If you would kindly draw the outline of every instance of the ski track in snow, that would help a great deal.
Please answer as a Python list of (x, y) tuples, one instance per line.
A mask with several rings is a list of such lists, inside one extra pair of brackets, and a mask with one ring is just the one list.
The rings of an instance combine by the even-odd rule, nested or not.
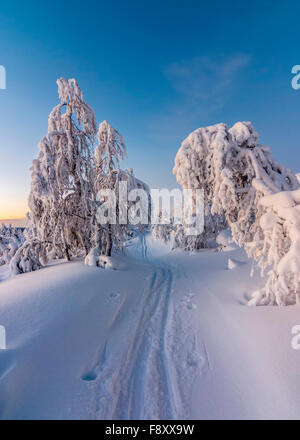
[[(7, 350), (0, 351), (0, 419), (127, 419), (177, 420), (214, 419), (299, 419), (299, 390), (295, 385), (299, 380), (299, 354), (290, 346), (290, 332), (299, 315), (297, 307), (283, 308), (246, 308), (241, 296), (254, 289), (248, 271), (249, 267), (242, 265), (233, 272), (227, 270), (228, 256), (237, 261), (245, 259), (245, 254), (236, 249), (228, 253), (204, 252), (189, 257), (181, 252), (168, 253), (167, 249), (149, 238), (139, 237), (127, 249), (127, 255), (115, 256), (121, 270), (114, 272), (85, 267), (81, 261), (65, 264), (56, 264), (44, 270), (18, 277), (1, 284), (1, 323), (8, 330)], [(6, 267), (0, 269), (0, 278), (5, 275)], [(258, 274), (254, 285), (262, 285)]]
[[(204, 355), (199, 355), (198, 342), (185, 321), (189, 321), (186, 314), (191, 312), (190, 308), (184, 310), (181, 302), (174, 306), (171, 296), (174, 290), (173, 286), (176, 269), (160, 261), (147, 259), (147, 246), (145, 241), (141, 241), (141, 254), (145, 261), (150, 265), (152, 273), (147, 277), (142, 296), (142, 302), (139, 307), (140, 313), (136, 318), (130, 329), (126, 328), (127, 320), (121, 318), (126, 311), (125, 307), (126, 299), (120, 302), (117, 307), (107, 333), (107, 338), (92, 367), (83, 375), (82, 379), (88, 382), (92, 389), (94, 398), (90, 410), (90, 417), (98, 419), (152, 419), (163, 420), (183, 418), (188, 417), (189, 408), (188, 406), (189, 396), (193, 382), (205, 364), (209, 365), (205, 346), (203, 350)], [(114, 351), (114, 340), (125, 333), (126, 337), (122, 353)]]
[[(83, 380), (95, 381), (94, 388), (95, 401), (93, 410), (95, 418), (102, 419), (131, 419), (135, 418), (166, 419), (175, 418), (175, 411), (173, 407), (172, 389), (168, 372), (168, 363), (165, 344), (171, 286), (172, 282), (172, 273), (169, 269), (161, 268), (156, 268), (151, 277), (147, 282), (143, 294), (143, 302), (140, 315), (135, 323), (135, 328), (122, 353), (115, 353), (111, 336), (118, 325), (124, 303), (120, 304), (111, 323), (108, 333), (108, 337), (98, 361), (91, 371), (84, 375)], [(121, 335), (123, 330), (121, 325), (118, 330)]]

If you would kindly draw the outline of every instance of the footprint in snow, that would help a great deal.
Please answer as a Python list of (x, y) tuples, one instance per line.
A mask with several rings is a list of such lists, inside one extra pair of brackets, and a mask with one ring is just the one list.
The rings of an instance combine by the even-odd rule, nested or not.
[(189, 353), (187, 357), (187, 365), (191, 367), (202, 367), (205, 362), (204, 358), (196, 351), (192, 351), (194, 352)]
[(88, 372), (83, 375), (82, 375), (81, 379), (86, 382), (93, 382), (97, 379), (97, 375), (95, 371), (90, 371)]
[(205, 359), (200, 353), (196, 351), (188, 352), (186, 358), (183, 364), (184, 369), (197, 369), (201, 370), (205, 364)]
[(185, 295), (183, 299), (181, 301), (187, 310), (196, 310), (197, 308), (196, 304), (192, 302), (192, 298), (194, 297), (194, 294), (190, 293), (186, 295)]
[(111, 292), (108, 296), (108, 298), (109, 302), (113, 302), (117, 301), (120, 297), (120, 293), (115, 292)]

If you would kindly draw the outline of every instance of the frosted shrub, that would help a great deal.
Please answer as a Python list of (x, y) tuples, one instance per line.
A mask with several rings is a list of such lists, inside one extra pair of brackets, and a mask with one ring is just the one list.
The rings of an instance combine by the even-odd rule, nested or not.
[(45, 248), (42, 243), (38, 240), (25, 241), (25, 242), (16, 252), (9, 264), (10, 273), (13, 275), (17, 275), (23, 273), (34, 271), (40, 269), (46, 263), (46, 259)]
[(17, 250), (23, 243), (25, 241), (25, 237), (22, 228), (17, 228), (10, 225), (8, 227), (3, 224), (0, 229), (0, 266), (5, 264), (9, 264), (9, 263), (15, 254)]

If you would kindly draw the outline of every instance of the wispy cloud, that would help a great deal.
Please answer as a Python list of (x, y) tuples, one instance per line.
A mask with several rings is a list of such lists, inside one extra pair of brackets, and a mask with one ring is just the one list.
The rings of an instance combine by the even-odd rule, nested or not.
[(188, 59), (173, 63), (165, 68), (164, 73), (173, 89), (177, 93), (169, 101), (165, 107), (152, 118), (150, 128), (153, 138), (160, 141), (164, 140), (168, 142), (172, 142), (182, 138), (190, 131), (208, 123), (213, 123), (222, 122), (214, 118), (214, 114), (224, 110), (232, 97), (239, 89), (244, 80), (244, 71), (251, 62), (251, 58), (248, 54), (239, 53), (228, 56), (205, 56)]
[(245, 67), (249, 65), (251, 59), (249, 55), (243, 54), (236, 54), (226, 58), (222, 57), (197, 57), (190, 59), (180, 61), (172, 64), (165, 69), (165, 74), (171, 83), (174, 89), (181, 95), (181, 99), (185, 99), (191, 104), (200, 104), (210, 99), (212, 105), (220, 105), (221, 101), (225, 100), (232, 90), (237, 80), (239, 75)]

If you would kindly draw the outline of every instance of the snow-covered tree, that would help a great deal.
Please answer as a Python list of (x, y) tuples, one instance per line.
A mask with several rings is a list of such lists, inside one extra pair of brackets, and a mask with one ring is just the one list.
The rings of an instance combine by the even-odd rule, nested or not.
[(57, 256), (70, 259), (71, 255), (77, 255), (79, 251), (88, 252), (90, 247), (92, 209), (93, 197), (93, 167), (92, 158), (96, 132), (96, 122), (94, 113), (90, 106), (84, 101), (82, 93), (77, 83), (74, 79), (67, 80), (62, 78), (57, 81), (60, 102), (52, 111), (49, 116), (47, 135), (40, 141), (38, 157), (34, 160), (31, 168), (32, 176), (31, 190), (29, 198), (30, 218), (32, 225), (36, 231), (35, 239), (55, 250)]
[[(113, 190), (117, 196), (118, 184), (120, 180), (120, 161), (126, 157), (126, 150), (123, 137), (106, 120), (99, 124), (99, 129), (97, 135), (98, 139), (98, 143), (95, 150), (94, 157), (95, 172), (94, 187), (97, 194), (101, 190)], [(100, 253), (110, 257), (113, 244), (113, 237), (118, 236), (122, 238), (123, 234), (120, 229), (120, 225), (113, 225), (110, 223), (111, 219), (108, 219), (107, 224), (101, 224), (97, 219), (97, 230), (95, 243)], [(114, 200), (108, 200), (107, 203), (114, 203), (114, 206), (110, 207), (116, 212), (117, 207), (115, 198)], [(101, 204), (104, 200), (97, 200)]]
[[(260, 199), (259, 204), (264, 212), (259, 218), (259, 223), (262, 233), (257, 240), (251, 243), (247, 243), (248, 254), (255, 258), (262, 270), (262, 274), (268, 268), (270, 268), (267, 274), (267, 284), (262, 288), (254, 293), (249, 305), (266, 304), (283, 306), (291, 304), (300, 303), (300, 193), (300, 189), (292, 191), (284, 191), (271, 194), (266, 186), (264, 196)], [(257, 190), (263, 191), (260, 181)]]
[(18, 248), (18, 242), (13, 238), (4, 236), (0, 236), (0, 265), (10, 264), (9, 263), (13, 257)]
[[(119, 249), (123, 248), (127, 239), (131, 234), (133, 229), (128, 220), (128, 214), (135, 203), (132, 200), (127, 203), (129, 194), (132, 190), (139, 189), (144, 189), (149, 195), (149, 188), (145, 183), (135, 177), (132, 169), (124, 170), (120, 169), (120, 161), (126, 157), (126, 148), (122, 135), (105, 120), (99, 126), (98, 135), (97, 133), (98, 141), (94, 155), (94, 189), (97, 195), (97, 200), (94, 218), (95, 229), (93, 239), (93, 246), (86, 260), (86, 264), (93, 265), (97, 264), (99, 255), (111, 256), (113, 246)], [(99, 207), (105, 207), (112, 214), (99, 220)], [(125, 193), (120, 196), (120, 187), (122, 186)], [(145, 225), (137, 224), (136, 227), (141, 230)], [(99, 199), (99, 191), (102, 193)], [(104, 195), (107, 190), (107, 196)]]
[(21, 247), (25, 240), (24, 231), (23, 233), (23, 228), (12, 227), (12, 225), (7, 226), (3, 224), (0, 229), (0, 266), (5, 264), (9, 264), (11, 260), (17, 251), (19, 247)]
[(2, 237), (11, 238), (15, 239), (18, 244), (19, 245), (23, 243), (25, 239), (24, 236), (25, 228), (19, 227), (13, 227), (10, 223), (8, 227), (4, 224), (3, 223), (0, 229), (0, 236)]
[[(272, 156), (268, 147), (258, 143), (258, 135), (249, 122), (238, 122), (229, 131), (225, 124), (218, 124), (210, 127), (200, 128), (192, 133), (183, 144), (176, 157), (174, 171), (180, 184), (187, 187), (204, 189), (206, 205), (212, 215), (224, 215), (232, 231), (234, 241), (240, 245), (244, 245), (248, 255), (252, 256), (259, 264), (261, 268), (271, 265), (277, 276), (273, 261), (269, 258), (263, 244), (265, 239), (263, 230), (260, 224), (260, 219), (266, 212), (266, 206), (259, 202), (264, 196), (281, 192), (296, 190), (299, 184), (294, 174), (276, 161)], [(269, 290), (269, 302), (278, 304), (275, 290), (271, 295)], [(285, 253), (288, 240), (281, 244), (281, 253)], [(272, 277), (271, 270), (268, 277)]]
[(99, 125), (99, 129), (97, 135), (98, 139), (98, 143), (94, 155), (94, 160), (97, 172), (97, 179), (96, 183), (99, 183), (103, 175), (107, 176), (115, 170), (120, 168), (120, 161), (127, 157), (126, 149), (124, 140), (122, 135), (115, 129), (105, 120)]
[(182, 243), (180, 246), (186, 249), (193, 250), (205, 247), (210, 247), (210, 243), (215, 239), (218, 233), (226, 227), (226, 220), (223, 212), (212, 214), (211, 206), (212, 204), (212, 185), (213, 177), (211, 171), (214, 149), (210, 147), (214, 134), (214, 130), (210, 127), (205, 128), (201, 128), (191, 133), (183, 142), (175, 158), (175, 164), (173, 172), (176, 176), (178, 182), (184, 190), (187, 189), (193, 190), (202, 189), (204, 194), (204, 230), (202, 234), (197, 236), (189, 237), (184, 233), (185, 225), (178, 230), (182, 238)]
[(169, 222), (168, 214), (166, 215), (159, 213), (159, 223), (152, 225), (152, 234), (154, 239), (163, 241), (166, 244), (173, 250), (177, 248), (185, 249), (185, 251), (192, 252), (199, 249), (207, 248), (217, 246), (214, 239), (215, 231), (209, 235), (206, 230), (206, 234), (190, 235), (187, 232), (188, 226), (183, 222), (178, 223), (172, 217)]

